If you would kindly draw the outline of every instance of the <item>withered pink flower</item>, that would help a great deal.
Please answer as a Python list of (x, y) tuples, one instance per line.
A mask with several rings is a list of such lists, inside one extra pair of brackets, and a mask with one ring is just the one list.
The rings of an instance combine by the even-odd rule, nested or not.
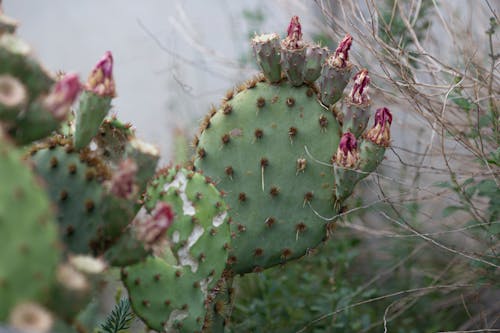
[(337, 67), (340, 68), (344, 68), (348, 66), (349, 64), (349, 55), (348, 53), (351, 47), (352, 43), (352, 36), (348, 33), (344, 38), (339, 44), (331, 60), (332, 64)]
[(136, 191), (135, 179), (138, 168), (136, 163), (131, 159), (126, 159), (120, 163), (117, 171), (113, 175), (109, 186), (110, 192), (118, 197), (127, 199), (134, 195)]
[(354, 168), (357, 166), (359, 159), (359, 153), (358, 148), (357, 141), (354, 135), (349, 132), (347, 132), (342, 135), (337, 152), (335, 156), (335, 162), (339, 165), (343, 167), (350, 168)]
[(115, 97), (116, 94), (115, 89), (115, 84), (113, 76), (113, 57), (110, 51), (107, 51), (104, 55), (102, 59), (97, 63), (89, 76), (87, 82), (86, 89), (91, 91), (101, 96), (110, 97)]
[(143, 220), (137, 223), (138, 239), (142, 241), (148, 248), (152, 248), (159, 243), (163, 241), (166, 235), (166, 232), (172, 224), (174, 220), (174, 213), (170, 205), (166, 203), (162, 202), (158, 202), (150, 216)]
[(61, 78), (54, 86), (48, 96), (45, 98), (44, 103), (45, 107), (49, 110), (56, 119), (61, 120), (65, 119), (69, 111), (71, 106), (74, 102), (78, 96), (82, 88), (77, 74), (73, 73), (70, 73)]
[(390, 142), (390, 127), (392, 123), (392, 115), (388, 108), (384, 107), (378, 109), (375, 114), (375, 121), (374, 125), (371, 129), (366, 132), (366, 138), (374, 143), (385, 147), (389, 146)]
[(293, 16), (291, 19), (290, 23), (287, 30), (287, 36), (283, 42), (283, 46), (288, 49), (300, 49), (304, 47), (304, 43), (302, 40), (301, 24), (300, 24), (298, 16)]
[(354, 104), (364, 104), (369, 103), (370, 99), (368, 95), (368, 86), (370, 83), (370, 78), (368, 74), (368, 69), (363, 69), (354, 76), (354, 84), (350, 96), (351, 102)]

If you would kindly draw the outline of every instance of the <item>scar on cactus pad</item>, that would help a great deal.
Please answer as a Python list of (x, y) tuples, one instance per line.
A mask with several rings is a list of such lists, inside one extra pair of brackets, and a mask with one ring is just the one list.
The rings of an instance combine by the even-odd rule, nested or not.
[[(194, 167), (214, 180), (220, 190), (227, 194), (225, 199), (229, 207), (232, 241), (227, 270), (236, 274), (257, 271), (301, 257), (326, 239), (328, 220), (324, 216), (337, 216), (341, 206), (352, 193), (357, 182), (368, 175), (381, 162), (385, 148), (381, 141), (370, 141), (377, 133), (370, 131), (365, 140), (363, 136), (370, 114), (368, 88), (370, 80), (367, 70), (363, 69), (354, 78), (353, 92), (348, 96), (340, 115), (335, 104), (342, 98), (353, 68), (349, 55), (353, 38), (347, 34), (334, 52), (303, 40), (299, 18), (294, 16), (289, 25), (286, 38), (280, 42), (277, 34), (260, 35), (251, 40), (257, 62), (262, 70), (262, 75), (228, 93), (218, 110), (207, 115), (195, 140), (196, 152)], [(353, 169), (346, 169), (344, 165), (331, 164), (332, 157), (336, 153), (344, 133), (343, 146), (357, 149), (341, 159)], [(389, 125), (385, 120), (376, 130), (389, 132)], [(345, 171), (355, 172), (356, 177), (352, 176)], [(359, 167), (370, 171), (360, 172)]]

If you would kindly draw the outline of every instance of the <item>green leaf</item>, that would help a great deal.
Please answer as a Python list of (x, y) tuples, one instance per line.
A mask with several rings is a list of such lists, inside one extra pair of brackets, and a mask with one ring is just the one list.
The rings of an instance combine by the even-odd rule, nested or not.
[(447, 217), (455, 213), (455, 212), (460, 210), (467, 211), (467, 208), (464, 206), (448, 206), (443, 210), (442, 215), (443, 217)]
[(500, 190), (499, 188), (494, 181), (490, 179), (486, 179), (478, 183), (477, 187), (478, 191), (478, 195), (492, 198), (496, 197), (495, 198), (500, 196)]
[(447, 188), (454, 189), (454, 186), (448, 181), (438, 181), (440, 182), (436, 182), (432, 185), (434, 186), (443, 188)]
[(131, 311), (130, 303), (127, 298), (122, 298), (118, 304), (117, 303), (109, 316), (108, 316), (103, 324), (101, 324), (101, 330), (106, 333), (117, 333), (121, 331), (125, 330), (129, 328), (131, 323), (135, 316)]

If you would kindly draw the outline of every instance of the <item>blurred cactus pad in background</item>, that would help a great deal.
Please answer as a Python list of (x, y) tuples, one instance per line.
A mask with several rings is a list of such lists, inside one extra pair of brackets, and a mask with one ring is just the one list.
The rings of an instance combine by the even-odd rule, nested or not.
[[(470, 321), (481, 312), (480, 320), (464, 327), (498, 327), (498, 261), (494, 244), (486, 255), (458, 251), (406, 222), (407, 212), (399, 212), (380, 179), (398, 180), (381, 170), (386, 153), (399, 143), (391, 132), (401, 121), (386, 100), (378, 62), (358, 64), (352, 55), (364, 53), (366, 47), (348, 32), (323, 44), (305, 39), (300, 18), (295, 16), (277, 33), (255, 34), (249, 42), (259, 72), (228, 90), (219, 106), (212, 106), (191, 139), (192, 130), (172, 132), (176, 155), (169, 164), (157, 146), (138, 139), (134, 127), (111, 112), (120, 84), (115, 80), (113, 52), (107, 50), (83, 80), (74, 72), (50, 73), (16, 32), (18, 22), (5, 14), (0, 5), (0, 332), (182, 332), (364, 332), (386, 328), (389, 320), (395, 332), (447, 331), (458, 327), (466, 312)], [(463, 194), (460, 181), (452, 172), (451, 183), (441, 182), (436, 187), (453, 189), (460, 199), (454, 211), (470, 211), (482, 224), (491, 245), (498, 238), (498, 137), (496, 149), (482, 164), (492, 178), (466, 180), (468, 187)], [(447, 284), (429, 267), (428, 276), (412, 276), (406, 262), (428, 246), (439, 252), (451, 273), (455, 264), (470, 265), (484, 274)], [(353, 219), (365, 219), (369, 212), (378, 212), (417, 237), (362, 246), (358, 232), (369, 229), (363, 226), (353, 227)], [(488, 105), (494, 118), (490, 136), (498, 135), (496, 100)], [(369, 178), (381, 197), (375, 204), (366, 204), (373, 195), (367, 188)], [(466, 306), (472, 294), (492, 310)], [(440, 311), (430, 320), (420, 312), (433, 307)], [(473, 205), (477, 197), (487, 198), (482, 203), (483, 216)], [(375, 221), (371, 226), (374, 233), (385, 225)], [(408, 94), (404, 89), (385, 93), (389, 95)], [(447, 258), (446, 253), (459, 253), (458, 259)], [(371, 65), (377, 68), (377, 75), (371, 75)], [(482, 296), (484, 290), (490, 291), (490, 298)], [(370, 95), (376, 86), (377, 99)], [(491, 22), (490, 38), (496, 26)], [(392, 167), (405, 169), (399, 162)], [(433, 260), (430, 250), (425, 256)]]

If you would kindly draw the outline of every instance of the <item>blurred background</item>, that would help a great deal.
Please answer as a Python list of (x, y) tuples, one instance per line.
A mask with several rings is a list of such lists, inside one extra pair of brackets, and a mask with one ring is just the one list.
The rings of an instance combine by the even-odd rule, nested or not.
[(31, 44), (40, 59), (50, 70), (77, 71), (84, 80), (94, 64), (107, 49), (113, 52), (118, 95), (113, 110), (121, 119), (133, 123), (139, 137), (160, 146), (164, 164), (173, 159), (175, 135), (192, 138), (200, 121), (212, 104), (218, 105), (225, 92), (257, 72), (249, 47), (249, 39), (256, 32), (278, 32), (283, 36), (291, 15), (300, 15), (305, 38), (321, 42), (333, 49), (347, 31), (355, 37), (351, 57), (356, 66), (369, 68), (372, 79), (372, 98), (376, 107), (387, 105), (393, 113), (392, 146), (378, 172), (358, 186), (358, 199), (350, 203), (331, 241), (318, 250), (319, 254), (258, 275), (246, 276), (236, 282), (238, 296), (233, 308), (234, 332), (376, 332), (500, 332), (500, 261), (498, 256), (500, 228), (500, 164), (498, 103), (500, 92), (498, 16), (500, 1), (434, 0), (287, 1), (251, 0), (238, 1), (164, 0), (133, 1), (113, 0), (3, 0), (4, 12), (22, 22), (17, 33)]

